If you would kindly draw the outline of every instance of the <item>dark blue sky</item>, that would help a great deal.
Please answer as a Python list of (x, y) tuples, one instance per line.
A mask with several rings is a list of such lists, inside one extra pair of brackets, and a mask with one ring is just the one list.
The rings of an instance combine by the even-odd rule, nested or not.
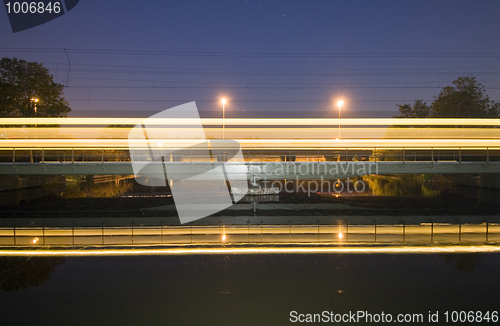
[[(346, 98), (345, 112), (380, 111), (396, 111), (396, 104), (421, 98), (429, 101), (458, 76), (473, 75), (486, 86), (492, 99), (500, 100), (500, 1), (260, 1), (100, 1), (82, 0), (73, 10), (53, 21), (32, 29), (12, 34), (4, 7), (0, 11), (0, 57), (13, 56), (30, 61), (42, 62), (55, 75), (58, 82), (66, 84), (65, 95), (75, 114), (90, 110), (157, 111), (195, 99), (201, 111), (220, 111), (219, 99), (224, 93), (229, 99), (228, 112), (269, 110), (302, 112), (333, 109), (333, 100), (341, 96)], [(64, 49), (68, 52), (72, 64), (68, 81), (68, 62)]]

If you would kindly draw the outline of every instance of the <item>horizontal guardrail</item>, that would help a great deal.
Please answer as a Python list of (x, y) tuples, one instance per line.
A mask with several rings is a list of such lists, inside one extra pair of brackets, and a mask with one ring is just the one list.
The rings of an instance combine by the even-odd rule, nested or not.
[(231, 225), (204, 226), (112, 227), (4, 227), (0, 228), (0, 246), (72, 246), (109, 245), (150, 245), (173, 244), (197, 244), (216, 243), (220, 244), (257, 243), (378, 243), (392, 243), (496, 243), (500, 242), (500, 223), (466, 224), (445, 224), (425, 223), (417, 225), (408, 225), (404, 224), (394, 225), (351, 225), (344, 223), (333, 225)]
[[(440, 148), (418, 149), (404, 147), (395, 149), (379, 148), (356, 149), (344, 148), (328, 149), (320, 148), (304, 150), (290, 149), (272, 150), (261, 148), (248, 148), (243, 150), (244, 162), (340, 162), (377, 161), (417, 162), (500, 162), (500, 147), (478, 149), (465, 147), (451, 148)], [(35, 149), (15, 148), (0, 149), (0, 163), (73, 163), (96, 162), (152, 162), (149, 151), (130, 151), (126, 149), (93, 148), (87, 149), (77, 148), (63, 149), (41, 148)], [(227, 162), (232, 157), (222, 151), (212, 151), (211, 155), (200, 155), (201, 151), (191, 150), (177, 151), (183, 154), (170, 154), (170, 151), (156, 149), (155, 154), (163, 158), (163, 162), (182, 162), (186, 163), (203, 162)]]

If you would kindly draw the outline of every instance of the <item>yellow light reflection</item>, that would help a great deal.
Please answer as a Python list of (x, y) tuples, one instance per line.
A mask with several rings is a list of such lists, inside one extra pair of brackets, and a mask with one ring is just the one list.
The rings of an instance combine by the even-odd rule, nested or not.
[(355, 247), (335, 246), (331, 246), (325, 247), (321, 246), (313, 247), (300, 246), (286, 247), (274, 247), (270, 246), (262, 247), (197, 247), (172, 248), (120, 249), (101, 249), (79, 250), (0, 250), (0, 256), (120, 256), (143, 255), (201, 255), (224, 254), (301, 254), (329, 253), (336, 254), (342, 253), (346, 254), (387, 253), (400, 254), (451, 253), (477, 253), (500, 252), (500, 246), (492, 245), (482, 245), (460, 246), (456, 245), (448, 246), (437, 246), (388, 246), (384, 247), (374, 246)]
[[(342, 140), (353, 139), (500, 139), (500, 128), (397, 128), (375, 127), (347, 127), (342, 129)], [(12, 139), (27, 139), (31, 138), (50, 139), (127, 139), (131, 128), (113, 128), (88, 126), (90, 127), (35, 128), (1, 128), (3, 138)], [(298, 126), (294, 127), (265, 128), (257, 127), (237, 127), (225, 128), (225, 134), (232, 139), (248, 139), (252, 138), (265, 139), (332, 139), (332, 129), (324, 127)], [(221, 127), (213, 127), (207, 126), (204, 131), (209, 138), (216, 138), (222, 135)], [(166, 127), (150, 127), (150, 139), (160, 139), (154, 135), (162, 135), (161, 129)], [(181, 134), (195, 134), (195, 128), (181, 128)]]
[[(498, 139), (347, 139), (343, 139), (338, 141), (325, 139), (248, 139), (233, 139), (239, 142), (242, 148), (247, 149), (257, 148), (270, 149), (310, 149), (329, 148), (384, 149), (417, 148), (421, 149), (442, 148), (458, 149), (460, 147), (464, 149), (468, 148), (482, 149), (499, 147), (500, 143)], [(128, 149), (130, 144), (137, 149), (144, 147), (144, 140), (110, 139), (10, 139), (4, 140), (0, 139), (0, 148), (23, 148), (68, 149), (75, 148), (90, 149), (110, 148), (117, 149), (121, 148)], [(161, 147), (156, 143), (151, 144), (152, 148), (181, 148), (190, 146), (195, 142), (202, 142), (205, 140), (195, 139), (161, 139)]]
[[(500, 126), (500, 119), (437, 118), (433, 119), (427, 118), (422, 119), (404, 118), (370, 118), (368, 119), (340, 119), (341, 125), (362, 126), (389, 126), (393, 125), (416, 126)], [(144, 118), (0, 118), (0, 125), (27, 125), (32, 124), (55, 125), (134, 125), (143, 123)], [(339, 119), (305, 119), (301, 118), (289, 119), (246, 119), (231, 118), (224, 120), (226, 126), (247, 126), (251, 125), (256, 126), (325, 126), (338, 125)], [(199, 125), (199, 119), (174, 119), (158, 118), (156, 119), (148, 119), (148, 125)], [(223, 119), (219, 118), (208, 118), (206, 119), (201, 119), (204, 126), (215, 125), (222, 125)]]

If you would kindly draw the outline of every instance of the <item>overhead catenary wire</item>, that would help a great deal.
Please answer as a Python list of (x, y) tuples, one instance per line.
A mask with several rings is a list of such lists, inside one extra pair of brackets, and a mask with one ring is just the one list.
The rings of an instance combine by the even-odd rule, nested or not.
[[(472, 75), (485, 77), (492, 76), (490, 83), (485, 89), (495, 91), (500, 89), (497, 78), (500, 74), (500, 67), (486, 63), (479, 67), (437, 67), (358, 69), (255, 69), (206, 68), (190, 67), (163, 67), (148, 65), (127, 65), (84, 63), (70, 63), (69, 54), (85, 54), (102, 56), (119, 55), (187, 57), (260, 58), (447, 58), (500, 58), (500, 53), (477, 52), (445, 53), (419, 52), (406, 53), (400, 52), (369, 53), (353, 52), (340, 53), (326, 52), (240, 52), (126, 50), (116, 49), (66, 48), (0, 48), (4, 52), (35, 53), (65, 53), (69, 64), (68, 75), (64, 83), (68, 90), (88, 89), (119, 90), (165, 89), (170, 90), (235, 90), (330, 90), (334, 91), (351, 89), (368, 90), (403, 90), (414, 89), (429, 90), (438, 89), (443, 77), (449, 76)], [(168, 98), (144, 98), (142, 94), (132, 92), (123, 98), (103, 98), (95, 94), (84, 99), (75, 90), (66, 100), (74, 102), (182, 102), (192, 101), (214, 103), (218, 100), (194, 92), (192, 97), (188, 98), (181, 92), (178, 99), (173, 92)], [(331, 98), (316, 99), (313, 95), (303, 96), (298, 100), (280, 97), (267, 100), (249, 98), (247, 93), (244, 101), (236, 95), (232, 102), (237, 103), (331, 103)], [(371, 99), (351, 98), (350, 103), (405, 103), (414, 100), (400, 99), (394, 98)], [(72, 79), (88, 81), (88, 85), (69, 85), (69, 74), (71, 70)], [(238, 78), (227, 78), (226, 77), (246, 77), (246, 83), (238, 82)], [(109, 83), (92, 83), (99, 80), (114, 81)], [(421, 97), (431, 97), (430, 92), (424, 92)], [(44, 63), (49, 67), (54, 64), (58, 68), (60, 63)], [(173, 76), (168, 80), (161, 80), (161, 76)], [(260, 82), (252, 82), (251, 77), (256, 77)], [(427, 81), (432, 78), (419, 77), (437, 77), (436, 81)], [(346, 81), (344, 77), (355, 77), (350, 81)], [(342, 82), (338, 81), (335, 77), (342, 77)], [(423, 101), (433, 102), (432, 98)], [(149, 75), (155, 78), (144, 78)], [(293, 83), (283, 81), (293, 80)]]
[[(76, 48), (67, 48), (68, 52), (81, 54), (134, 55), (165, 56), (191, 56), (214, 57), (276, 57), (280, 58), (287, 57), (293, 57), (297, 58), (304, 57), (328, 58), (335, 57), (372, 57), (379, 58), (384, 57), (388, 58), (401, 57), (433, 57), (438, 58), (463, 57), (467, 58), (472, 57), (479, 57), (483, 58), (487, 57), (496, 58), (500, 58), (500, 52), (405, 52), (372, 52), (368, 53), (364, 52), (238, 52), (222, 51), (218, 52), (212, 51), (176, 51), (154, 50), (131, 50)], [(9, 52), (59, 53), (64, 51), (60, 48), (0, 48), (0, 51)]]

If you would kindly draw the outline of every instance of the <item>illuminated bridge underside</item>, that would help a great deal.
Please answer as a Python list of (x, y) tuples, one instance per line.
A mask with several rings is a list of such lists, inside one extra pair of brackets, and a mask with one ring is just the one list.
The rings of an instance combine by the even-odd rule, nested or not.
[[(351, 162), (302, 162), (298, 163), (288, 162), (268, 162), (226, 163), (228, 177), (232, 176), (237, 179), (280, 180), (290, 180), (297, 179), (301, 180), (338, 179), (356, 176), (374, 174), (384, 175), (397, 174), (469, 174), (500, 173), (500, 162), (373, 162)], [(131, 162), (114, 162), (92, 163), (0, 163), (0, 175), (134, 175)], [(179, 180), (190, 177), (198, 171), (197, 180), (214, 180), (219, 179), (220, 173), (214, 173), (206, 172), (208, 167), (214, 163), (204, 162), (191, 163), (185, 162), (165, 162), (170, 165), (169, 171), (176, 171), (175, 176), (168, 179)], [(144, 168), (140, 170), (145, 175), (153, 175), (161, 163), (144, 163)], [(233, 175), (232, 171), (238, 171), (238, 175)], [(164, 175), (158, 175), (159, 178), (164, 178)]]

